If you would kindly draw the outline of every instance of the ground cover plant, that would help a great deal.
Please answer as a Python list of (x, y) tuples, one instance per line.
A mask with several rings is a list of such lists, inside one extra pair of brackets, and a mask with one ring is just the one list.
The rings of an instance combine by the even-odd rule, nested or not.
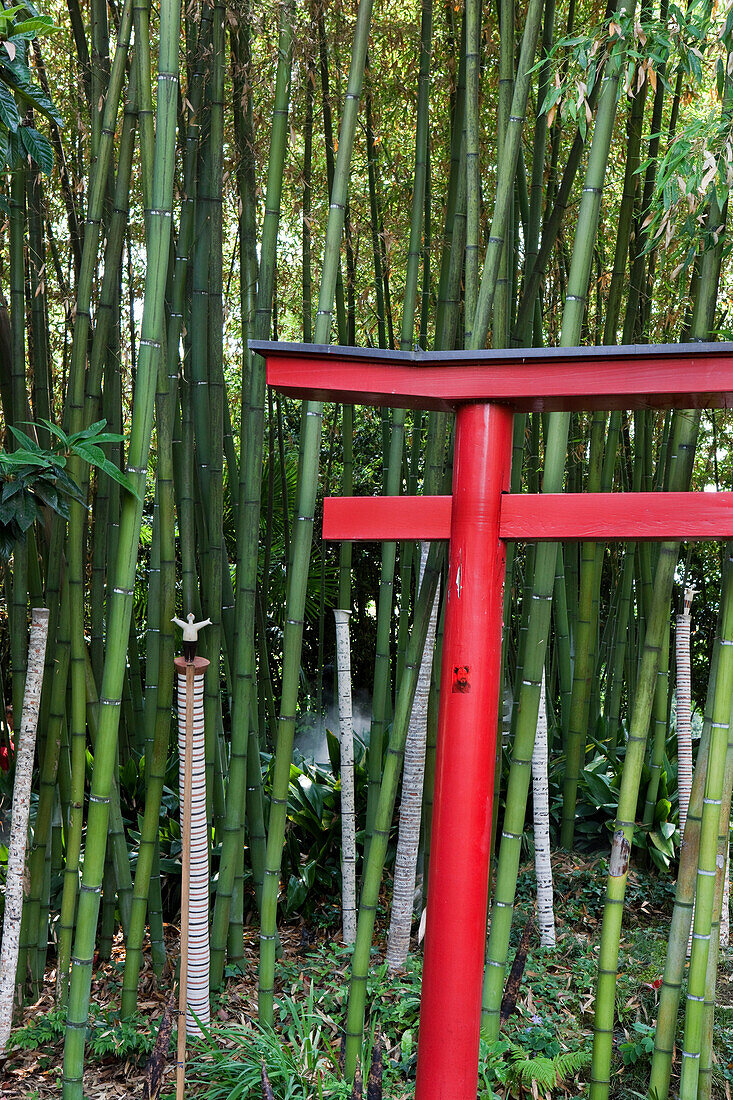
[[(244, 965), (215, 1003), (211, 1028), (192, 1046), (187, 1077), (188, 1094), (215, 1100), (226, 1097), (262, 1098), (262, 1062), (278, 1100), (307, 1100), (311, 1097), (352, 1098), (352, 1088), (340, 1071), (343, 1005), (348, 991), (348, 950), (338, 942), (338, 923), (297, 924), (282, 928), (284, 952), (274, 1029), (256, 1021), (256, 936), (250, 931)], [(597, 885), (603, 876), (602, 860), (560, 856), (554, 861), (555, 880), (569, 902), (558, 922), (558, 942), (554, 950), (542, 950), (533, 936), (515, 1009), (496, 1042), (481, 1041), (479, 1095), (484, 1100), (544, 1096), (587, 1096), (595, 967), (589, 947), (602, 916), (602, 900)], [(614, 1042), (620, 1055), (611, 1094), (621, 1100), (644, 1095), (644, 1082), (654, 1045), (654, 1026), (666, 944), (664, 926), (671, 912), (670, 885), (653, 872), (634, 874), (631, 885), (632, 899), (624, 933)], [(147, 1061), (165, 1000), (165, 983), (156, 983), (148, 956), (143, 970), (144, 1006), (137, 1016), (121, 1023), (114, 1007), (120, 984), (122, 949), (117, 945), (110, 963), (98, 965), (88, 1040), (100, 1095), (115, 1095), (115, 1087), (142, 1089)], [(377, 1041), (383, 1066), (382, 1095), (393, 1100), (414, 1098), (421, 972), (420, 956), (410, 960), (406, 972), (390, 975), (380, 959), (387, 930), (384, 919), (378, 924), (375, 963), (368, 990), (369, 1022), (363, 1057), (368, 1067)], [(54, 1008), (50, 991), (27, 1014), (27, 1023), (16, 1034), (4, 1093), (10, 1097), (34, 1095), (43, 1100), (57, 1090), (65, 1012)], [(715, 1033), (716, 1066), (712, 1096), (726, 1097), (732, 1078), (729, 1009), (723, 1008)], [(534, 918), (531, 865), (521, 870), (517, 924)], [(729, 952), (722, 959), (719, 980), (723, 1001), (733, 987), (733, 958)], [(170, 1077), (160, 1096), (173, 1098)]]

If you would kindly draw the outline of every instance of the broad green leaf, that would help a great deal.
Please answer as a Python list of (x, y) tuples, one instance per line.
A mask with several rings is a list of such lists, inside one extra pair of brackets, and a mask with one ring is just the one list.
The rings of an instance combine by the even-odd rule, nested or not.
[(72, 446), (72, 451), (76, 454), (82, 457), (88, 462), (95, 465), (99, 465), (106, 457), (103, 450), (95, 444), (90, 442), (84, 442)]
[(41, 418), (40, 422), (68, 448), (69, 438), (63, 429), (44, 418)]
[(41, 449), (34, 440), (20, 429), (12, 425), (8, 425), (8, 429), (17, 441), (21, 443), (26, 450), (34, 454), (41, 454)]
[(71, 436), (70, 439), (71, 443), (82, 440), (88, 440), (104, 427), (105, 427), (107, 423), (106, 418), (90, 424), (87, 428)]
[(86, 499), (80, 488), (72, 478), (65, 472), (65, 471), (61, 470), (57, 472), (57, 485), (62, 492), (86, 506)]
[(53, 149), (49, 141), (39, 132), (33, 128), (22, 126), (18, 132), (27, 151), (41, 170), (47, 175), (51, 174), (54, 161)]
[(121, 471), (105, 456), (101, 449), (87, 444), (75, 448), (75, 453), (106, 474), (128, 491), (139, 500), (141, 497), (126, 474)]
[[(27, 86), (31, 80), (31, 74), (25, 56), (25, 50), (20, 50), (16, 42), (8, 39), (3, 45), (8, 46), (12, 44), (15, 54), (13, 58), (0, 55), (0, 64), (2, 65), (3, 73), (9, 77), (9, 83), (13, 86)], [(18, 40), (24, 47), (25, 43), (22, 38)]]
[[(33, 107), (50, 120), (55, 122), (59, 128), (63, 128), (63, 121), (56, 108), (40, 87), (34, 84), (21, 83), (8, 79), (7, 87), (12, 89), (25, 103)], [(10, 78), (7, 66), (2, 70), (6, 76)]]
[(20, 122), (20, 118), (15, 99), (7, 83), (0, 78), (0, 119), (12, 134), (16, 131)]
[(16, 506), (14, 519), (23, 533), (30, 528), (35, 520), (40, 517), (40, 511), (37, 504), (29, 492), (25, 491), (16, 498)]
[(58, 32), (60, 28), (50, 16), (35, 16), (37, 17), (21, 21), (13, 25), (13, 36), (23, 36), (29, 38), (34, 38), (40, 35)]

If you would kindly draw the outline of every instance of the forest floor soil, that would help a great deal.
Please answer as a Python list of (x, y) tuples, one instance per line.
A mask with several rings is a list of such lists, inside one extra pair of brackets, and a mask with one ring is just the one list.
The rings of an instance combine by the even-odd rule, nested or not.
[[(558, 1045), (562, 1051), (589, 1049), (599, 934), (605, 888), (605, 859), (560, 853), (553, 857), (557, 905), (558, 947), (543, 953), (533, 932), (514, 1014), (503, 1030), (502, 1043), (526, 1048), (528, 1058), (550, 1055)], [(643, 1093), (648, 1071), (648, 1042), (655, 1016), (673, 897), (671, 878), (632, 870), (629, 882), (618, 983), (613, 1098), (623, 1100)], [(89, 1037), (85, 1075), (85, 1100), (143, 1097), (149, 1047), (171, 996), (178, 948), (178, 929), (167, 927), (168, 965), (161, 981), (155, 978), (146, 946), (139, 990), (139, 1016), (130, 1024), (119, 1023), (118, 1011), (125, 956), (121, 936), (114, 943), (110, 959), (97, 962), (92, 987), (93, 1025)], [(308, 923), (300, 919), (280, 926), (283, 955), (279, 965), (278, 1030), (284, 1045), (296, 1043), (299, 1024), (317, 1017), (323, 1024), (317, 1061), (302, 1069), (304, 1083), (315, 1065), (329, 1067), (323, 1080), (336, 1081), (340, 1026), (343, 1022), (348, 978), (348, 951), (340, 943), (335, 902), (328, 900)], [(406, 1100), (413, 1096), (421, 963), (419, 948), (404, 975), (389, 975), (382, 961), (387, 926), (387, 899), (384, 895), (377, 922), (376, 953), (369, 984), (372, 1030), (381, 1033), (385, 1068), (384, 1098)], [(40, 998), (22, 1008), (14, 1034), (16, 1044), (0, 1067), (0, 1100), (50, 1100), (60, 1095), (63, 1020), (54, 1006), (55, 971), (50, 969)], [(211, 1092), (213, 1046), (230, 1052), (233, 1064), (247, 1050), (259, 1060), (264, 1048), (247, 1047), (241, 1037), (256, 1035), (258, 931), (254, 922), (245, 928), (244, 960), (237, 972), (229, 974), (223, 995), (212, 999), (211, 1043), (207, 1051), (192, 1045), (194, 1062), (187, 1074), (187, 1097), (225, 1097), (226, 1088)], [(730, 1100), (733, 1086), (733, 951), (723, 952), (719, 969), (714, 1100)], [(534, 873), (530, 864), (520, 871), (512, 952), (516, 951), (525, 922), (534, 912)], [(508, 1098), (525, 1096), (501, 1080), (501, 1072), (487, 1071), (489, 1090), (478, 1095)], [(546, 1095), (581, 1096), (586, 1094), (585, 1071)], [(172, 1097), (175, 1089), (174, 1054), (171, 1046), (159, 1100)], [(490, 1046), (482, 1055), (500, 1066), (513, 1055)], [(316, 1099), (320, 1092), (305, 1083), (292, 1096)], [(259, 1099), (263, 1092), (256, 1086), (237, 1095)], [(348, 1094), (324, 1091), (327, 1100)], [(297, 1051), (292, 1070), (300, 1073)], [(25, 1044), (34, 1033), (38, 1045)]]

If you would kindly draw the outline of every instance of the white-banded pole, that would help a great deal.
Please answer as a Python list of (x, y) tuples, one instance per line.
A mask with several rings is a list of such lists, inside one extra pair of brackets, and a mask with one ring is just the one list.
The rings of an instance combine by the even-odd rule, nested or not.
[[(395, 861), (391, 917), (385, 958), (390, 971), (401, 969), (405, 966), (409, 951), (413, 912), (416, 902), (417, 867), (421, 826), (427, 735), (428, 708), (440, 593), (438, 584), (432, 606), (408, 728), (404, 752), (402, 787), (397, 846)], [(422, 586), (429, 548), (428, 541), (421, 541), (418, 592)]]
[[(204, 675), (210, 662), (197, 656), (190, 662), (179, 656), (174, 660), (177, 676), (179, 770), (179, 793), (181, 813), (182, 863), (178, 1050), (177, 1063), (177, 1096), (182, 1098), (185, 1067), (185, 1046), (187, 1034), (201, 1035), (198, 1021), (207, 1026), (210, 1020), (209, 983), (208, 825), (206, 811), (205, 753), (204, 740)], [(181, 1024), (185, 1013), (185, 1027)]]
[(678, 752), (678, 773), (679, 829), (681, 838), (683, 840), (691, 791), (693, 770), (691, 712), (691, 659), (690, 646), (691, 624), (691, 607), (695, 590), (688, 587), (684, 591), (683, 613), (676, 616), (676, 665), (677, 673), (676, 696), (676, 728)]
[(535, 742), (532, 761), (534, 836), (538, 918), (541, 946), (546, 949), (556, 944), (553, 883), (551, 859), (548, 760), (548, 728), (546, 702), (545, 674), (543, 668), (540, 692), (540, 701)]
[(3, 1056), (10, 1036), (24, 895), (25, 863), (30, 807), (31, 783), (48, 631), (49, 611), (44, 608), (33, 608), (31, 614), (31, 623), (25, 688), (19, 732), (16, 742), (16, 760), (8, 854), (2, 941), (0, 953), (0, 1056)]
[(334, 609), (336, 628), (337, 683), (339, 720), (342, 838), (342, 914), (344, 943), (353, 943), (356, 938), (356, 845), (354, 765), (351, 677), (349, 621), (350, 610)]

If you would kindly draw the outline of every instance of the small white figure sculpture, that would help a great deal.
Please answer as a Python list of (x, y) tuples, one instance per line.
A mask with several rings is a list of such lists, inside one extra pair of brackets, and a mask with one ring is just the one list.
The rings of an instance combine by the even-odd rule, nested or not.
[(193, 663), (196, 654), (197, 640), (199, 630), (207, 625), (211, 624), (210, 618), (197, 622), (194, 621), (194, 614), (189, 611), (186, 622), (174, 616), (171, 621), (177, 625), (182, 629), (183, 639), (183, 656), (187, 663)]

